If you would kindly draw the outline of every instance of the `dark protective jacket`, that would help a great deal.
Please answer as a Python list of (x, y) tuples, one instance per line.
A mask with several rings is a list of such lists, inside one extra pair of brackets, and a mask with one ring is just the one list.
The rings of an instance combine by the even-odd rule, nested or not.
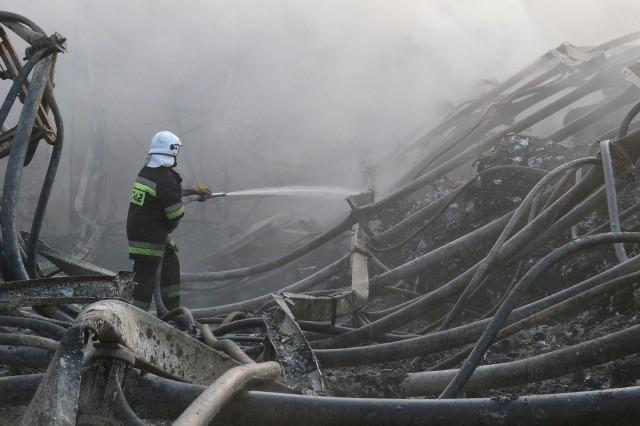
[(127, 219), (127, 235), (129, 242), (129, 257), (134, 260), (158, 261), (163, 254), (166, 244), (170, 242), (169, 233), (176, 228), (180, 220), (184, 215), (184, 207), (181, 197), (181, 184), (182, 180), (179, 174), (169, 167), (162, 167), (152, 168), (144, 166), (140, 171), (133, 185)]

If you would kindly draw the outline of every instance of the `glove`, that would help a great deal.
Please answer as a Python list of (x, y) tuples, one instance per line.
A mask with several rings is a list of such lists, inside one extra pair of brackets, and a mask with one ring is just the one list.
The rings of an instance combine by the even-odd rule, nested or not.
[(211, 190), (203, 186), (197, 186), (193, 189), (194, 193), (194, 194), (199, 195), (206, 197), (210, 197), (212, 194)]

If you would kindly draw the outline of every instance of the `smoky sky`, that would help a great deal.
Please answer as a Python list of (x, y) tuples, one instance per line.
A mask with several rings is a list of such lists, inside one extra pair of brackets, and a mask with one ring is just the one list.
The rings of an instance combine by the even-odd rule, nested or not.
[[(185, 146), (178, 168), (187, 182), (230, 191), (288, 185), (329, 185), (364, 190), (363, 168), (374, 166), (393, 150), (405, 146), (448, 114), (453, 106), (487, 91), (485, 79), (505, 79), (563, 41), (579, 45), (594, 45), (636, 30), (640, 4), (626, 1), (477, 0), (325, 0), (193, 0), (189, 1), (149, 0), (80, 1), (4, 0), (0, 9), (25, 15), (50, 33), (57, 31), (68, 38), (68, 52), (58, 56), (55, 92), (65, 118), (67, 137), (61, 183), (55, 182), (61, 195), (73, 196), (74, 181), (84, 166), (89, 148), (100, 153), (100, 166), (107, 170), (103, 187), (114, 217), (125, 218), (131, 180), (143, 161), (150, 138), (159, 130), (171, 130), (180, 136)], [(335, 204), (305, 202), (285, 208), (316, 216), (320, 210), (347, 211), (345, 203), (339, 199)], [(386, 182), (373, 182), (383, 192)]]

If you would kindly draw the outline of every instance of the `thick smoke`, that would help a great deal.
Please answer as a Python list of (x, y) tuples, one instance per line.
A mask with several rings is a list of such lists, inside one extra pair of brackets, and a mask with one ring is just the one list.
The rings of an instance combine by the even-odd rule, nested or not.
[[(193, 0), (186, 2), (163, 0), (60, 1), (8, 0), (0, 8), (29, 17), (50, 33), (56, 30), (68, 38), (69, 52), (58, 57), (55, 92), (65, 118), (67, 138), (63, 163), (56, 186), (53, 211), (66, 216), (75, 206), (98, 202), (100, 218), (122, 233), (131, 182), (143, 161), (151, 135), (160, 130), (171, 130), (180, 136), (186, 146), (178, 167), (188, 184), (205, 184), (216, 190), (234, 191), (254, 188), (299, 185), (341, 186), (357, 190), (366, 189), (363, 171), (378, 164), (386, 155), (410, 142), (449, 113), (452, 107), (489, 89), (483, 79), (504, 79), (565, 40), (577, 45), (594, 45), (636, 30), (640, 4), (619, 0), (582, 2), (539, 0), (502, 1), (492, 0), (385, 1), (359, 0), (300, 1), (296, 0)], [(270, 199), (255, 206), (225, 200), (228, 217), (226, 234), (283, 210), (327, 224), (348, 210), (346, 202), (308, 199), (294, 203)], [(206, 221), (222, 222), (222, 204), (192, 206), (193, 215)], [(82, 174), (95, 184), (79, 200), (76, 194)], [(56, 224), (49, 232), (68, 232), (71, 226)], [(375, 189), (384, 189), (388, 183), (372, 181)], [(99, 168), (99, 176), (90, 173), (87, 167)]]

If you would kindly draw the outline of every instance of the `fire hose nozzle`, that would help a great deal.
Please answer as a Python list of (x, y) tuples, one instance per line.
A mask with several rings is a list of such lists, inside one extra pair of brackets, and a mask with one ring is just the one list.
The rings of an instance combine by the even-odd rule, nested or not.
[(220, 192), (216, 193), (212, 193), (208, 198), (224, 197), (228, 194), (225, 192)]

